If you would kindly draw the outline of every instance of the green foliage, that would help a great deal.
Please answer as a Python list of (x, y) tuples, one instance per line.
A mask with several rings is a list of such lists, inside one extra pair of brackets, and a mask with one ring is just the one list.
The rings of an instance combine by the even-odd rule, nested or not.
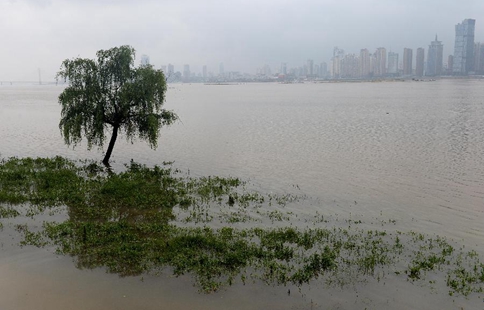
[[(455, 248), (443, 238), (411, 232), (406, 234), (354, 228), (329, 228), (328, 220), (319, 215), (315, 217), (313, 228), (288, 225), (282, 227), (262, 226), (240, 226), (239, 222), (254, 221), (248, 210), (254, 211), (257, 216), (266, 216), (269, 222), (282, 213), (283, 207), (290, 201), (297, 201), (297, 196), (285, 195), (281, 197), (248, 191), (245, 183), (236, 178), (204, 177), (199, 178), (181, 177), (179, 171), (166, 164), (151, 168), (131, 162), (123, 172), (115, 173), (94, 162), (75, 163), (60, 157), (50, 159), (12, 158), (0, 161), (0, 228), (11, 217), (26, 215), (34, 216), (50, 208), (65, 208), (68, 218), (58, 223), (46, 221), (41, 228), (18, 224), (14, 228), (25, 237), (20, 245), (46, 246), (53, 245), (59, 254), (72, 255), (78, 268), (103, 268), (122, 276), (139, 275), (170, 267), (175, 275), (192, 274), (201, 291), (210, 292), (215, 291), (238, 280), (245, 282), (248, 277), (272, 285), (292, 284), (302, 286), (321, 279), (328, 283), (342, 286), (372, 277), (378, 280), (389, 274), (413, 281), (423, 281), (427, 275), (442, 274), (451, 294), (467, 295), (482, 292), (484, 285), (484, 266), (479, 260), (479, 255), (473, 251), (466, 253)], [(222, 227), (209, 227), (216, 209), (222, 210)], [(191, 214), (185, 221), (180, 221), (175, 210)], [(258, 211), (263, 202), (269, 211), (262, 213)]]
[(124, 132), (127, 138), (132, 140), (136, 137), (148, 141), (152, 148), (156, 148), (160, 128), (164, 125), (169, 125), (177, 120), (177, 115), (162, 108), (164, 103), (167, 88), (164, 73), (160, 70), (156, 70), (149, 65), (134, 68), (135, 50), (129, 46), (122, 46), (104, 50), (97, 51), (97, 60), (77, 58), (64, 60), (57, 76), (69, 82), (69, 86), (59, 95), (59, 102), (62, 106), (61, 119), (59, 125), (66, 144), (76, 146), (85, 136), (89, 150), (95, 145), (103, 148), (108, 127), (112, 128), (112, 138), (104, 162), (107, 163), (119, 131)]

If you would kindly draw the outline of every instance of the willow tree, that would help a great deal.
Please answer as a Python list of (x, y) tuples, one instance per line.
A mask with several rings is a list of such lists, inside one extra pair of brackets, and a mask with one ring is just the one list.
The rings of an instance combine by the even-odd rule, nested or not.
[(151, 65), (143, 65), (139, 67), (134, 67), (135, 50), (129, 46), (121, 46), (106, 50), (97, 51), (97, 60), (79, 58), (63, 61), (58, 76), (64, 79), (69, 84), (60, 95), (59, 99), (62, 109), (59, 127), (67, 145), (76, 145), (85, 137), (87, 141), (87, 146), (89, 150), (95, 145), (103, 149), (107, 133), (111, 133), (108, 147), (103, 160), (104, 164), (108, 165), (117, 137), (120, 132), (125, 134), (128, 140), (139, 138), (148, 142), (151, 148), (156, 148), (160, 127), (171, 124), (177, 119), (177, 115), (162, 108), (165, 101), (165, 96), (167, 88), (165, 76), (161, 70), (155, 70)]

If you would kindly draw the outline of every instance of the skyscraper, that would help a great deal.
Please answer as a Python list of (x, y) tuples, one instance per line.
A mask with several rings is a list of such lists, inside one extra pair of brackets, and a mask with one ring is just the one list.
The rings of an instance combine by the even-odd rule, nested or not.
[(390, 52), (388, 54), (388, 74), (395, 75), (397, 75), (398, 71), (398, 61), (399, 55), (398, 53)]
[(378, 48), (377, 47), (376, 55), (376, 59), (374, 75), (382, 77), (386, 75), (387, 56), (386, 49), (382, 47)]
[(142, 66), (148, 65), (150, 64), (150, 60), (148, 55), (142, 55), (141, 58), (140, 62)]
[(474, 71), (478, 74), (483, 74), (484, 72), (484, 44), (477, 42), (474, 47)]
[(369, 77), (370, 73), (370, 54), (368, 50), (369, 49), (364, 48), (366, 49), (361, 49), (360, 54), (359, 64), (360, 66), (360, 77), (367, 78), (365, 77)]
[(426, 76), (438, 76), (442, 74), (443, 60), (443, 46), (441, 42), (437, 40), (437, 36), (436, 34), (435, 41), (432, 41), (428, 51)]
[(412, 66), (413, 54), (413, 50), (409, 48), (404, 48), (403, 59), (403, 75), (407, 76), (412, 75), (413, 71)]
[(422, 77), (424, 73), (424, 56), (425, 52), (424, 48), (417, 48), (416, 57), (416, 68), (415, 75), (419, 77)]
[(312, 59), (308, 59), (307, 62), (307, 76), (313, 76), (314, 74), (314, 61)]
[(344, 50), (337, 47), (334, 47), (333, 53), (332, 64), (332, 77), (336, 79), (339, 78), (340, 78), (341, 72), (341, 63), (340, 63), (344, 55)]
[(453, 55), (449, 55), (448, 58), (447, 68), (448, 72), (446, 72), (450, 75), (452, 75), (453, 65)]
[(465, 75), (474, 70), (474, 41), (475, 19), (466, 19), (461, 23), (457, 24), (455, 27), (456, 34), (455, 39), (453, 67), (453, 74), (458, 75)]
[(322, 62), (320, 65), (320, 77), (325, 78), (327, 77), (327, 64), (326, 62)]
[(281, 65), (280, 74), (287, 75), (287, 63), (281, 63)]
[(359, 70), (358, 57), (354, 54), (347, 54), (342, 58), (340, 62), (340, 66), (341, 70), (340, 75), (343, 78), (355, 78), (359, 76)]
[(168, 77), (170, 77), (174, 75), (175, 73), (175, 66), (171, 64), (168, 64)]
[(183, 73), (183, 78), (185, 82), (190, 80), (191, 75), (190, 71), (190, 67), (187, 63), (186, 65), (185, 63)]
[(206, 80), (208, 76), (207, 73), (207, 65), (204, 65), (202, 68), (202, 76), (204, 80)]

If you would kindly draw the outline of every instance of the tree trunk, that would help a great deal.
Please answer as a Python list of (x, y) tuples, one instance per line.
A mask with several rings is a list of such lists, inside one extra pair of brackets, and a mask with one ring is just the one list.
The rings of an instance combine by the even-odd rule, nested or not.
[(114, 146), (115, 143), (117, 138), (119, 126), (115, 125), (113, 128), (112, 134), (107, 151), (103, 160), (104, 165), (109, 166), (109, 160), (111, 156)]

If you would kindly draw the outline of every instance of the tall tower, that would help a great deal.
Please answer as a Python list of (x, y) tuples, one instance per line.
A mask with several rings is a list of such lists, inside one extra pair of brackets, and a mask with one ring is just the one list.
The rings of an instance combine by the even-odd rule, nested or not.
[(376, 59), (375, 70), (374, 75), (377, 76), (384, 77), (386, 74), (387, 56), (386, 49), (382, 47), (378, 48), (377, 47), (376, 55)]
[(167, 68), (167, 72), (169, 77), (173, 76), (175, 72), (174, 69), (174, 64), (173, 66), (170, 62), (170, 64), (168, 64)]
[(327, 77), (327, 64), (326, 62), (322, 62), (320, 65), (320, 77), (325, 78)]
[(447, 71), (448, 69), (447, 73), (450, 75), (452, 75), (453, 63), (454, 58), (453, 55), (449, 55), (448, 57), (447, 64)]
[(204, 65), (202, 68), (202, 76), (204, 80), (206, 80), (208, 76), (207, 73), (207, 65)]
[(424, 74), (424, 58), (425, 52), (424, 48), (417, 48), (416, 55), (416, 68), (415, 75), (419, 77), (422, 77)]
[(314, 61), (312, 59), (308, 59), (307, 62), (307, 75), (309, 76), (313, 76), (314, 74)]
[(398, 53), (390, 52), (388, 54), (388, 74), (395, 75), (397, 75), (398, 71), (399, 55)]
[(281, 63), (281, 65), (280, 74), (287, 75), (287, 63)]
[(483, 74), (484, 70), (484, 44), (477, 42), (474, 47), (474, 71), (478, 74)]
[(403, 75), (407, 76), (412, 75), (413, 71), (412, 69), (413, 63), (412, 65), (413, 57), (413, 50), (409, 48), (404, 48), (403, 59)]
[(432, 41), (428, 51), (426, 76), (439, 76), (442, 74), (443, 62), (443, 46), (441, 42), (437, 40), (437, 36), (436, 34), (435, 41)]
[(183, 74), (183, 78), (185, 82), (189, 81), (191, 76), (190, 68), (191, 67), (187, 64), (184, 65)]
[(360, 67), (360, 77), (367, 78), (365, 77), (369, 77), (370, 73), (370, 54), (367, 48), (360, 50), (360, 57), (359, 61)]
[(140, 62), (142, 66), (145, 66), (150, 64), (150, 60), (148, 55), (143, 55), (141, 56), (141, 60)]
[(453, 74), (458, 75), (465, 75), (474, 70), (474, 41), (475, 19), (466, 19), (461, 23), (457, 24), (455, 27), (456, 34), (455, 39), (454, 53), (453, 70)]

